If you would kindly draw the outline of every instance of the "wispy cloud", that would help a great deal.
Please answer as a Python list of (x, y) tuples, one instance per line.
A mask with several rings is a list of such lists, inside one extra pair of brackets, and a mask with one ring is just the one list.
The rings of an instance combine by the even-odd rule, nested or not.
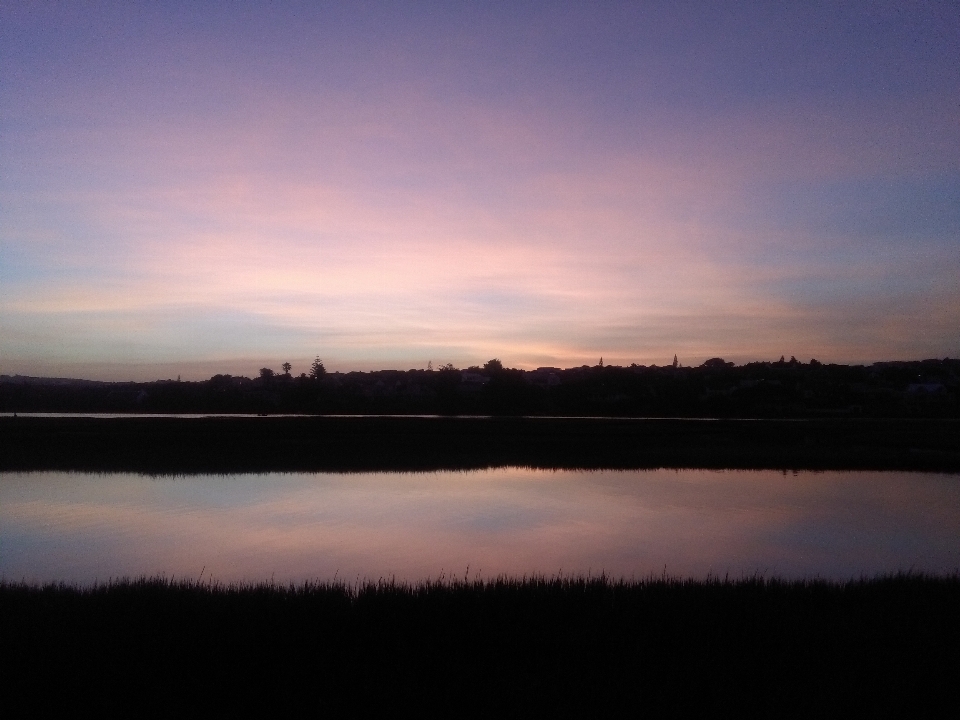
[[(537, 16), (483, 11), (472, 25), (452, 11), (417, 16), (417, 22), (347, 10), (300, 18), (254, 11), (229, 18), (185, 6), (173, 12), (104, 10), (96, 21), (69, 13), (42, 21), (9, 12), (6, 58), (11, 80), (0, 92), (0, 148), (6, 161), (0, 187), (0, 358), (4, 373), (90, 362), (138, 375), (160, 358), (198, 368), (325, 355), (334, 367), (412, 365), (440, 356), (465, 365), (495, 355), (519, 366), (592, 362), (601, 354), (614, 361), (663, 362), (679, 351), (694, 362), (716, 355), (743, 360), (796, 352), (844, 362), (958, 353), (960, 239), (960, 113), (947, 90), (960, 82), (944, 51), (949, 39), (920, 16), (900, 25), (866, 7), (785, 19), (756, 8), (700, 21), (685, 13), (612, 8)], [(109, 31), (98, 51), (85, 42), (99, 22)], [(903, 50), (895, 64), (878, 38)]]

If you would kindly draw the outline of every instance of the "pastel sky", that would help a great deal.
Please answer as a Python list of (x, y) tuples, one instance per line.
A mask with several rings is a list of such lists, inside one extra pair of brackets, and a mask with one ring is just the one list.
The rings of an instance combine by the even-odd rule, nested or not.
[(480, 364), (495, 355), (512, 367), (669, 363), (697, 364), (714, 355), (738, 362), (788, 357), (850, 363), (960, 355), (960, 10), (955, 2), (766, 2), (754, 3), (370, 2), (6, 3), (0, 9), (0, 372), (110, 379), (204, 378), (218, 372), (249, 375), (289, 360), (299, 374), (317, 354), (334, 370)]

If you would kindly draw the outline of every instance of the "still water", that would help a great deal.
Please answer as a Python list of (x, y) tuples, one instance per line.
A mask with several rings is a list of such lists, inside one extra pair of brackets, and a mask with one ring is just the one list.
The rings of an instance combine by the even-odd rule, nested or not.
[(7, 580), (91, 582), (124, 576), (157, 575), (230, 581), (393, 578), (413, 581), (442, 576), (474, 577), (606, 573), (617, 577), (751, 575), (845, 579), (903, 570), (952, 573), (960, 569), (960, 476), (895, 472), (813, 472), (670, 470), (636, 471), (546, 471), (510, 468), (462, 472), (343, 474), (326, 473), (256, 474), (156, 477), (128, 474), (60, 473), (0, 473), (0, 577)]

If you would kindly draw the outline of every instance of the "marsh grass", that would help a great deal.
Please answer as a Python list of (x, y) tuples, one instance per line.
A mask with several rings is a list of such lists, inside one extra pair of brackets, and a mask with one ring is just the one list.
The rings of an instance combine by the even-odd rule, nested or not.
[(688, 580), (661, 577), (629, 582), (601, 576), (479, 580), (448, 578), (412, 584), (393, 581), (242, 585), (158, 578), (123, 579), (87, 587), (0, 582), (0, 639), (8, 668), (3, 681), (6, 700), (28, 700), (36, 710), (61, 710), (82, 703), (105, 712), (169, 715), (198, 712), (294, 711), (409, 712), (432, 716), (592, 716), (610, 711), (659, 716), (721, 715), (794, 717), (855, 715), (908, 716), (957, 700), (956, 678), (960, 676), (960, 578), (909, 574), (840, 583), (759, 578)]

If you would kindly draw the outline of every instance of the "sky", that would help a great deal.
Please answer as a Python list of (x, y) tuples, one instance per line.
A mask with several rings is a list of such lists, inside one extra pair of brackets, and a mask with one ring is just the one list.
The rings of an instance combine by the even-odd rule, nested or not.
[(509, 367), (652, 364), (695, 365), (716, 356), (739, 363), (788, 357), (841, 364), (960, 356), (960, 6), (954, 2), (766, 2), (404, 2), (4, 3), (0, 8), (0, 373), (112, 380), (203, 379), (217, 373), (252, 375), (289, 361), (297, 375), (318, 355), (330, 370), (408, 369), (450, 363), (463, 368), (496, 357)]

